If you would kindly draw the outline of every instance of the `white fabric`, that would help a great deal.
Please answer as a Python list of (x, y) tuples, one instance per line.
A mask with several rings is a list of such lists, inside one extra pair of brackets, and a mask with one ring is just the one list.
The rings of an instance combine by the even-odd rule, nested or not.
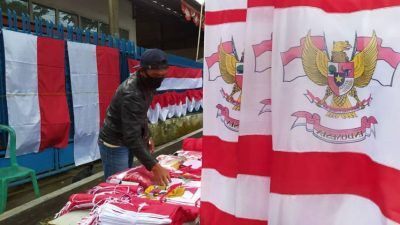
[[(222, 117), (218, 116), (218, 112), (217, 105), (220, 104), (229, 110), (229, 116), (233, 118), (239, 119), (240, 113), (239, 111), (233, 110), (233, 106), (224, 99), (221, 94), (221, 87), (228, 93), (231, 93), (234, 85), (226, 83), (224, 81), (220, 76), (220, 71), (211, 69), (219, 67), (218, 62), (209, 69), (205, 59), (204, 66), (204, 88), (203, 99), (205, 99), (204, 112), (204, 135), (217, 136), (225, 141), (237, 142), (238, 133), (227, 129), (221, 121)], [(240, 56), (244, 50), (245, 32), (245, 23), (233, 23), (229, 24), (225, 24), (214, 26), (205, 26), (205, 44), (205, 57), (208, 57), (215, 53), (218, 53), (218, 47), (221, 42), (229, 42), (233, 39), (237, 54)], [(238, 92), (233, 97), (238, 98), (239, 94)], [(214, 77), (219, 77), (215, 80), (211, 79)]]
[[(400, 121), (396, 113), (388, 113), (388, 108), (392, 112), (400, 111), (400, 104), (394, 104), (389, 99), (400, 99), (400, 92), (394, 90), (400, 89), (400, 84), (395, 78), (392, 87), (386, 87), (373, 80), (364, 88), (356, 88), (360, 100), (366, 99), (371, 95), (373, 99), (370, 105), (356, 112), (357, 118), (337, 119), (326, 116), (327, 111), (322, 109), (311, 103), (304, 95), (308, 90), (318, 97), (323, 98), (327, 87), (316, 85), (307, 77), (300, 77), (305, 73), (300, 61), (294, 71), (299, 77), (292, 82), (282, 82), (283, 72), (282, 62), (280, 53), (286, 51), (290, 48), (299, 45), (300, 39), (306, 36), (311, 28), (311, 35), (325, 35), (328, 52), (331, 53), (333, 41), (348, 41), (350, 45), (354, 46), (355, 35), (371, 37), (375, 30), (377, 37), (383, 39), (382, 46), (392, 48), (395, 52), (400, 52), (400, 45), (398, 41), (398, 34), (387, 27), (397, 27), (400, 7), (393, 7), (369, 11), (363, 11), (346, 14), (329, 14), (319, 9), (308, 7), (295, 7), (285, 9), (276, 9), (274, 15), (274, 21), (284, 21), (288, 25), (296, 24), (296, 26), (274, 26), (274, 32), (272, 78), (272, 97), (275, 102), (291, 104), (273, 104), (273, 111), (273, 127), (274, 133), (280, 135), (273, 135), (274, 149), (282, 151), (297, 152), (317, 151), (330, 152), (336, 152), (340, 151), (366, 154), (376, 162), (393, 168), (400, 169), (400, 153), (397, 146), (398, 138), (397, 130), (400, 125)], [(372, 127), (376, 132), (376, 137), (372, 134), (361, 142), (337, 144), (328, 143), (315, 137), (302, 126), (291, 128), (295, 120), (292, 114), (298, 111), (305, 111), (319, 114), (321, 118), (321, 125), (334, 129), (349, 129), (360, 127), (362, 117), (374, 116), (378, 123)], [(382, 77), (392, 77), (394, 71), (390, 70), (383, 71), (377, 67), (372, 79), (378, 79)], [(338, 24), (346, 24), (346, 29), (336, 29)], [(352, 49), (347, 54), (351, 60)], [(388, 64), (382, 61), (377, 66)], [(384, 20), (374, 19), (384, 17)], [(394, 77), (399, 75), (397, 70)], [(355, 98), (349, 97), (351, 102)], [(286, 38), (280, 38), (283, 34)], [(377, 71), (381, 73), (377, 77)], [(318, 22), (314, 19), (318, 17)], [(328, 98), (327, 103), (331, 103)]]
[(243, 174), (239, 174), (236, 179), (236, 209), (235, 213), (237, 217), (251, 219), (267, 221), (268, 217), (269, 202), (270, 182), (270, 178), (268, 177), (249, 175)]
[(253, 46), (262, 42), (271, 40), (272, 36), (272, 30), (273, 20), (272, 22), (273, 11), (273, 7), (259, 7), (257, 8), (249, 8), (247, 14), (246, 46), (244, 66), (244, 74), (242, 95), (240, 125), (240, 135), (249, 135), (260, 134), (262, 135), (271, 134), (271, 112), (267, 110), (261, 102), (266, 99), (271, 99), (271, 69), (264, 70), (263, 72), (256, 72), (256, 63), (261, 64), (260, 67), (267, 67), (271, 62), (271, 58), (267, 61), (260, 61), (253, 51)]
[(270, 217), (269, 224), (300, 225), (306, 224), (309, 225), (388, 225), (397, 225), (399, 224), (382, 216), (379, 208), (374, 203), (367, 199), (358, 196), (341, 194), (337, 195), (332, 194), (330, 195), (284, 195), (272, 193), (270, 196), (270, 200), (273, 207), (270, 208)]
[(158, 91), (173, 90), (180, 90), (191, 89), (202, 88), (203, 86), (203, 82), (202, 78), (165, 78), (162, 83), (160, 87), (156, 90)]
[(235, 203), (236, 179), (227, 177), (222, 175), (217, 171), (213, 169), (208, 169), (202, 168), (202, 178), (201, 201), (204, 202), (208, 202), (212, 204), (224, 212), (234, 215), (235, 211)]
[(74, 151), (75, 165), (79, 165), (94, 161), (100, 158), (99, 148), (97, 143), (99, 132), (100, 119), (99, 110), (98, 76), (97, 68), (96, 49), (95, 45), (71, 42), (68, 42), (68, 48), (72, 89), (73, 105), (75, 129), (74, 142)]
[[(184, 104), (176, 105), (171, 105), (161, 108), (160, 104), (158, 102), (155, 106), (153, 110), (153, 108), (149, 108), (147, 115), (150, 122), (150, 123), (155, 124), (159, 121), (157, 120), (165, 121), (166, 119), (174, 117), (174, 116), (179, 117), (185, 116), (188, 112), (193, 112), (193, 110), (198, 111), (202, 105), (201, 106), (201, 101), (195, 101), (193, 98), (193, 103), (187, 99), (185, 103)], [(197, 108), (195, 108), (195, 105), (197, 105)], [(191, 108), (187, 107), (190, 106)]]
[(206, 5), (205, 6), (206, 11), (218, 11), (223, 10), (242, 9), (246, 9), (247, 7), (247, 0), (237, 0), (231, 1), (233, 0), (227, 1), (220, 1), (208, 0)]
[[(5, 78), (6, 84), (7, 104), (9, 125), (15, 129), (17, 138), (16, 149), (17, 155), (21, 155), (36, 152), (38, 152), (40, 145), (40, 128), (40, 114), (38, 94), (37, 54), (37, 36), (3, 29), (5, 56)], [(10, 153), (7, 150), (6, 155)]]
[(107, 203), (99, 207), (98, 211), (99, 221), (98, 225), (125, 225), (138, 224), (142, 225), (163, 224), (169, 224), (173, 221), (167, 216), (149, 213), (144, 213), (129, 211), (122, 209), (115, 205)]
[[(235, 59), (239, 61), (244, 51), (246, 22), (237, 22), (217, 25), (213, 25), (205, 26), (204, 49), (204, 86), (203, 90), (204, 108), (204, 114), (203, 121), (204, 125), (203, 132), (205, 136), (214, 136), (219, 138), (223, 141), (234, 142), (238, 142), (238, 132), (227, 126), (226, 117), (239, 120), (240, 112), (232, 104), (227, 101), (221, 93), (222, 90), (228, 94), (232, 92), (237, 83), (229, 83), (224, 80), (221, 74), (219, 62), (217, 62), (213, 65), (208, 65), (207, 60), (208, 57), (212, 58), (219, 54), (219, 48), (221, 44), (230, 42), (235, 53)], [(224, 176), (215, 169), (211, 168), (203, 168), (202, 173), (202, 191), (201, 198), (202, 202), (208, 202), (224, 213), (235, 216), (236, 208), (236, 177), (232, 177)], [(232, 1), (227, 0), (223, 1), (208, 1), (206, 4), (206, 13), (213, 11), (247, 8), (247, 1)], [(235, 99), (239, 99), (240, 91), (231, 97)], [(195, 108), (200, 107), (202, 101), (195, 103)], [(233, 171), (236, 168), (228, 168)], [(237, 154), (235, 151), (230, 154)]]
[[(388, 77), (399, 74), (388, 67), (387, 63), (378, 61), (373, 79), (365, 88), (355, 87), (360, 100), (367, 99), (370, 95), (373, 100), (363, 109), (356, 111), (356, 118), (335, 118), (327, 115), (327, 111), (313, 103), (305, 95), (308, 91), (322, 99), (326, 93), (327, 87), (318, 85), (305, 75), (302, 62), (300, 58), (295, 59), (284, 67), (281, 53), (300, 45), (300, 40), (310, 32), (312, 36), (324, 36), (328, 55), (332, 54), (333, 43), (339, 41), (347, 41), (353, 47), (357, 37), (371, 37), (374, 31), (378, 38), (382, 38), (382, 47), (390, 47), (396, 52), (400, 52), (400, 46), (398, 40), (398, 32), (390, 28), (397, 26), (399, 17), (399, 7), (394, 7), (350, 13), (327, 13), (320, 9), (312, 7), (290, 7), (292, 8), (276, 9), (274, 13), (273, 49), (272, 62), (272, 98), (274, 103), (272, 109), (273, 138), (274, 150), (286, 152), (352, 152), (366, 155), (376, 162), (394, 169), (400, 169), (400, 154), (397, 147), (398, 139), (397, 131), (400, 124), (397, 113), (387, 113), (400, 110), (400, 104), (395, 104), (389, 99), (396, 99), (400, 97), (400, 83), (395, 80), (392, 87), (382, 86), (388, 83)], [(279, 224), (289, 225), (302, 224), (313, 225), (322, 224), (326, 225), (369, 224), (380, 225), (395, 224), (386, 219), (375, 203), (363, 198), (344, 194), (338, 195), (282, 195), (272, 194), (270, 206), (270, 224), (274, 225)], [(377, 133), (371, 133), (362, 141), (355, 140), (351, 143), (339, 142), (335, 144), (319, 138), (312, 132), (316, 126), (302, 124), (303, 119), (296, 120), (294, 112), (304, 112), (319, 115), (321, 126), (338, 131), (350, 130), (361, 126), (361, 118), (374, 116), (378, 122), (363, 133), (373, 130)], [(352, 60), (353, 48), (344, 53)], [(356, 105), (354, 97), (348, 96), (352, 106)], [(332, 96), (326, 102), (331, 105)], [(281, 25), (278, 21), (285, 21)], [(384, 203), (379, 205), (384, 208)]]

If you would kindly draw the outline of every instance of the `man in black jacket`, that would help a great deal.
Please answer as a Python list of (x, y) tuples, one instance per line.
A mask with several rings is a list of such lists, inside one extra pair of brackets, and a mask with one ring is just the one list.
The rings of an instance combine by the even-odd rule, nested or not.
[(158, 49), (149, 49), (142, 54), (140, 66), (137, 72), (121, 84), (118, 88), (107, 110), (104, 125), (100, 132), (99, 141), (100, 152), (106, 180), (111, 175), (131, 167), (133, 162), (133, 156), (137, 157), (140, 162), (146, 167), (146, 169), (153, 172), (155, 180), (159, 185), (167, 185), (170, 180), (169, 172), (161, 166), (152, 156), (150, 152), (154, 151), (154, 146), (150, 138), (147, 117), (147, 112), (156, 89), (160, 86), (163, 79), (167, 73), (168, 65), (166, 53)]

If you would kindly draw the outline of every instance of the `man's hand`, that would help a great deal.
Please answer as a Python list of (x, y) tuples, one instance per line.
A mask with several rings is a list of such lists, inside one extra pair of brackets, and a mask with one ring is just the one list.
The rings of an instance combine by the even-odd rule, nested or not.
[(154, 139), (150, 138), (148, 144), (149, 150), (151, 154), (153, 154), (155, 149), (155, 145), (153, 140)]
[(171, 179), (170, 176), (169, 171), (164, 168), (158, 163), (155, 165), (154, 165), (151, 171), (152, 171), (154, 175), (154, 179), (157, 185), (162, 186), (167, 186), (170, 181), (171, 183)]

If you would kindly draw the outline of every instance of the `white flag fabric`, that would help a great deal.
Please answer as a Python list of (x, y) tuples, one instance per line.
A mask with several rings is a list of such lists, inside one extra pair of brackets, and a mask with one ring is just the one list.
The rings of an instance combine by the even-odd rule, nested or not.
[(398, 136), (396, 130), (400, 123), (395, 113), (400, 105), (392, 100), (400, 96), (397, 67), (400, 60), (399, 32), (394, 30), (399, 19), (400, 1), (363, 1), (353, 0), (341, 3), (337, 1), (326, 1), (322, 4), (317, 4), (310, 1), (281, 1), (277, 4), (274, 13), (272, 75), (273, 159), (270, 213), (270, 223), (290, 225), (301, 224), (356, 224), (361, 225), (396, 224), (400, 222), (400, 208), (399, 193), (393, 190), (400, 188), (400, 156), (397, 145)]
[(117, 49), (82, 43), (68, 42), (68, 47), (73, 104), (74, 118), (74, 154), (75, 164), (79, 165), (94, 161), (100, 158), (99, 148), (97, 143), (100, 127), (103, 123), (107, 108), (120, 82), (119, 69), (119, 54)]
[[(10, 94), (7, 97), (9, 120), (9, 125), (13, 127), (16, 131), (17, 139), (17, 151), (19, 155), (35, 152), (38, 152), (40, 143), (40, 117), (38, 91), (37, 66), (37, 36), (3, 30), (5, 52), (6, 70), (6, 92)], [(26, 110), (21, 110), (22, 105)], [(25, 87), (19, 85), (24, 83)], [(14, 95), (18, 93), (21, 95)]]
[(396, 113), (400, 107), (396, 100), (400, 96), (397, 67), (400, 61), (400, 33), (396, 30), (400, 9), (400, 0), (368, 1), (355, 0), (339, 1), (248, 0), (244, 1), (206, 1), (204, 85), (204, 135), (201, 220), (202, 224), (340, 225), (391, 225), (400, 224), (400, 156), (398, 152), (397, 128), (400, 124)]
[(100, 127), (99, 101), (98, 84), (98, 78), (96, 58), (96, 46), (88, 44), (72, 42), (68, 42), (68, 48), (70, 68), (71, 84), (73, 103), (75, 135), (74, 136), (74, 157), (76, 166), (86, 163), (91, 162), (100, 158), (99, 148), (97, 143)]
[(247, 0), (238, 1), (206, 1), (205, 51), (204, 76), (204, 124), (203, 151), (204, 161), (202, 173), (201, 216), (201, 224), (209, 225), (214, 224), (239, 224), (235, 216), (236, 210), (237, 149), (240, 111), (240, 98), (243, 79), (243, 62), (245, 38)]
[[(64, 64), (65, 56), (65, 48), (64, 41), (45, 37), (40, 37), (30, 34), (3, 29), (4, 47), (6, 92), (8, 119), (8, 125), (12, 127), (16, 132), (16, 154), (21, 155), (32, 153), (36, 153), (50, 147), (63, 148), (67, 147), (69, 134), (70, 121), (65, 88), (65, 68)], [(10, 153), (7, 151), (6, 156)]]
[(241, 101), (239, 135), (239, 141), (237, 150), (238, 160), (238, 171), (236, 189), (236, 209), (235, 214), (237, 218), (246, 218), (248, 221), (240, 223), (251, 225), (266, 224), (268, 216), (270, 181), (270, 166), (272, 145), (271, 120), (271, 72), (273, 8), (270, 2), (258, 2), (248, 1), (244, 62), (244, 67), (243, 82), (241, 94)]

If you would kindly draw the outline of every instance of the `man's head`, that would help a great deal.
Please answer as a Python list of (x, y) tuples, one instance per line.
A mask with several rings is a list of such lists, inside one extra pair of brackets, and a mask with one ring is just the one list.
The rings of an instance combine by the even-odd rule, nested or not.
[(162, 50), (158, 49), (148, 49), (142, 54), (140, 64), (141, 70), (144, 75), (149, 77), (152, 78), (162, 78), (166, 76), (168, 69), (168, 65), (167, 56)]

